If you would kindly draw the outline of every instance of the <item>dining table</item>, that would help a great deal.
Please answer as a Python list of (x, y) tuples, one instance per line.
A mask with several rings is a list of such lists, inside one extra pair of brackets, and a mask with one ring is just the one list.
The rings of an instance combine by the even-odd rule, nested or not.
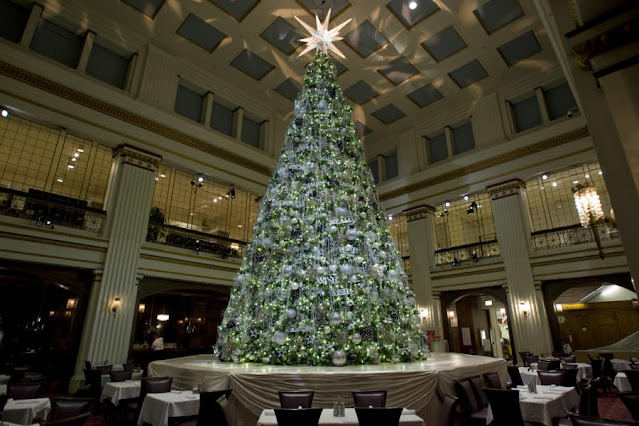
[(537, 384), (539, 385), (541, 382), (536, 370), (531, 367), (519, 367), (519, 373), (523, 384), (526, 385), (532, 381)]
[(109, 400), (113, 405), (117, 406), (121, 400), (125, 400), (139, 397), (141, 390), (141, 380), (127, 380), (123, 382), (110, 382), (106, 383), (102, 391), (100, 400), (103, 401)]
[(5, 384), (0, 384), (0, 396), (8, 394), (7, 393), (7, 385)]
[(140, 426), (144, 423), (148, 423), (154, 426), (167, 426), (169, 422), (169, 418), (194, 416), (198, 414), (200, 402), (200, 395), (191, 391), (184, 391), (172, 390), (171, 392), (161, 393), (151, 393), (147, 394), (142, 405), (139, 417), (136, 423)]
[(619, 372), (632, 369), (631, 368), (631, 362), (627, 360), (613, 358), (612, 360), (611, 358), (611, 363), (615, 371)]
[(0, 374), (0, 384), (7, 385), (9, 381), (11, 378), (11, 376), (9, 375), (4, 374)]
[(615, 376), (615, 377), (613, 381), (614, 386), (618, 389), (619, 392), (630, 392), (632, 391), (632, 387), (629, 380), (627, 376), (624, 372), (618, 372)]
[[(318, 425), (346, 425), (357, 426), (359, 424), (356, 412), (354, 408), (345, 408), (345, 416), (341, 417), (337, 417), (333, 416), (333, 409), (325, 409), (322, 410)], [(415, 413), (415, 411), (404, 408), (401, 414), (399, 424), (403, 426), (424, 426), (424, 420)], [(274, 409), (266, 409), (262, 411), (257, 423), (257, 426), (275, 426), (278, 424)]]
[(49, 398), (36, 398), (34, 399), (22, 399), (16, 400), (12, 399), (8, 399), (3, 410), (3, 421), (25, 425), (31, 425), (36, 417), (41, 418), (46, 418), (51, 410), (51, 403)]
[[(551, 385), (537, 385), (537, 393), (529, 393), (526, 386), (516, 386), (519, 392), (520, 406), (522, 417), (524, 421), (542, 424), (549, 426), (553, 426), (553, 419), (567, 416), (570, 412), (575, 410), (579, 404), (579, 397), (574, 387), (567, 387)], [(492, 407), (489, 405), (486, 424), (489, 425), (493, 420)]]
[[(104, 388), (104, 387), (107, 383), (111, 382), (111, 379), (110, 374), (104, 374), (102, 375), (101, 376), (101, 387)], [(131, 380), (135, 380), (139, 381), (141, 379), (143, 371), (141, 370), (134, 370), (132, 373)], [(114, 370), (112, 371), (116, 371), (118, 370)]]
[[(582, 379), (587, 379), (592, 378), (592, 366), (587, 363), (565, 363), (560, 365), (560, 369), (564, 369), (566, 365), (576, 366), (578, 371), (576, 378), (578, 382)], [(530, 363), (530, 367), (534, 369), (534, 370), (538, 370), (538, 363)], [(526, 384), (526, 382), (523, 383)]]

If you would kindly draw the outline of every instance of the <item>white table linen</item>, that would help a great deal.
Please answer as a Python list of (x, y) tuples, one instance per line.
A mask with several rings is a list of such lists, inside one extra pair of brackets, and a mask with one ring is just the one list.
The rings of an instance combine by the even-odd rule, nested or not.
[[(319, 425), (350, 425), (355, 426), (359, 425), (356, 412), (354, 408), (346, 408), (344, 417), (333, 417), (333, 409), (323, 409), (319, 421)], [(414, 410), (407, 410), (405, 407), (400, 417), (400, 425), (405, 426), (424, 426), (424, 423), (423, 419), (416, 415)], [(265, 409), (261, 414), (257, 423), (257, 426), (277, 426), (277, 420), (273, 409)]]
[(620, 359), (612, 359), (611, 362), (614, 370), (619, 372), (622, 371), (629, 370), (631, 369), (630, 364), (631, 366), (631, 362), (626, 360)]
[(45, 418), (48, 416), (51, 408), (51, 401), (47, 398), (38, 398), (36, 399), (24, 399), (18, 400), (10, 399), (6, 402), (3, 413), (3, 419), (8, 422), (17, 423), (23, 425), (31, 425), (36, 417)]
[(112, 382), (106, 383), (101, 395), (101, 401), (109, 399), (116, 406), (118, 405), (120, 400), (124, 400), (139, 397), (141, 389), (141, 381), (126, 381), (124, 382)]
[(7, 386), (6, 384), (2, 384), (1, 386), (0, 384), (0, 395), (6, 395), (7, 393)]
[(624, 372), (618, 372), (615, 377), (613, 382), (614, 386), (618, 389), (619, 392), (628, 392), (632, 391), (632, 388), (630, 383), (629, 380)]
[(531, 381), (534, 381), (538, 386), (540, 383), (540, 379), (538, 375), (536, 370), (534, 369), (531, 370), (529, 367), (519, 367), (519, 370), (520, 376), (524, 385), (528, 385)]
[(7, 385), (9, 381), (11, 377), (12, 376), (8, 375), (0, 374), (0, 384)]
[[(520, 407), (524, 421), (539, 423), (549, 426), (553, 425), (552, 419), (564, 417), (579, 406), (579, 397), (574, 387), (551, 386), (537, 385), (537, 394), (528, 393), (526, 386), (518, 386), (520, 398)], [(493, 416), (491, 407), (489, 406), (487, 417), (487, 425), (492, 422)]]
[(592, 367), (590, 364), (586, 363), (565, 363), (568, 364), (573, 365), (577, 365), (577, 369), (578, 371), (577, 376), (577, 380), (578, 382), (583, 379), (591, 379), (592, 377)]
[(140, 415), (137, 424), (140, 426), (144, 423), (149, 423), (155, 426), (167, 426), (169, 417), (180, 417), (197, 415), (199, 411), (200, 399), (199, 394), (195, 394), (191, 391), (172, 391), (165, 393), (157, 393), (147, 394), (142, 406)]
[[(111, 379), (109, 374), (104, 374), (106, 375), (101, 375), (101, 386), (103, 389), (106, 384), (111, 382)], [(133, 371), (132, 373), (131, 380), (138, 381), (140, 380), (142, 375), (143, 371), (139, 370), (141, 371)]]

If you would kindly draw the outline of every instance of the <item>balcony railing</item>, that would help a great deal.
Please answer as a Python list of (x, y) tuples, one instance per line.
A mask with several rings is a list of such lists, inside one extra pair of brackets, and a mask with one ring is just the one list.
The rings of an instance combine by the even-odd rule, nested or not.
[(242, 258), (247, 249), (247, 243), (245, 242), (205, 233), (190, 230), (156, 222), (150, 222), (148, 228), (146, 240), (150, 242), (191, 250), (197, 253), (208, 253), (218, 255), (224, 258), (232, 257), (235, 258)]
[[(438, 250), (435, 252), (436, 260), (436, 266), (448, 265), (452, 266), (457, 266), (461, 263), (473, 263), (473, 261), (478, 261), (482, 259), (500, 256), (500, 250), (496, 239), (490, 241), (482, 242)], [(457, 259), (458, 265), (452, 265)]]
[[(531, 234), (534, 251), (538, 251), (575, 245), (594, 242), (596, 241), (591, 227), (586, 228), (578, 224), (574, 225), (535, 232)], [(599, 235), (600, 241), (610, 240), (619, 238), (619, 234), (617, 228), (610, 222), (606, 221), (597, 224), (596, 228)]]
[(25, 192), (0, 187), (0, 215), (15, 217), (32, 221), (33, 225), (52, 229), (57, 226), (73, 228), (100, 234), (106, 219), (106, 212), (100, 209), (89, 207), (86, 201), (80, 200), (36, 190)]

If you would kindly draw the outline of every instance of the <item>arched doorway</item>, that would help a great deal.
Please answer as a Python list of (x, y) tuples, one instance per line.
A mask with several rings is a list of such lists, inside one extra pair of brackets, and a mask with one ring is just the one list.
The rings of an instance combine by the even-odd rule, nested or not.
[(587, 349), (602, 347), (616, 342), (639, 330), (639, 313), (633, 300), (637, 297), (628, 274), (618, 274), (590, 278), (545, 282), (543, 287), (545, 300), (555, 351)]
[(441, 297), (441, 302), (444, 309), (444, 334), (449, 343), (449, 351), (510, 359), (515, 351), (510, 328), (506, 291), (501, 287), (442, 292)]

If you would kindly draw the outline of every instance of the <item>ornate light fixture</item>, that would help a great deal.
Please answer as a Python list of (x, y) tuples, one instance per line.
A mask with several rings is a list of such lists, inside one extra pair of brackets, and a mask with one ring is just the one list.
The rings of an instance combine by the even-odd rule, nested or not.
[(301, 56), (314, 49), (320, 49), (326, 53), (328, 49), (342, 58), (346, 59), (343, 54), (332, 42), (344, 39), (338, 35), (340, 30), (352, 20), (350, 19), (330, 30), (328, 28), (330, 20), (331, 10), (330, 8), (323, 23), (316, 14), (316, 30), (295, 16), (294, 17), (306, 30), (311, 36), (300, 40), (302, 42), (307, 43), (306, 48), (298, 55)]
[(527, 302), (521, 302), (520, 305), (520, 310), (524, 317), (527, 317), (530, 312), (530, 304)]
[(573, 190), (575, 201), (581, 224), (584, 227), (590, 227), (599, 251), (600, 258), (604, 260), (604, 255), (598, 231), (597, 226), (605, 217), (601, 204), (600, 198), (594, 186), (577, 185)]
[(110, 308), (111, 313), (112, 313), (115, 315), (120, 308), (121, 306), (121, 298), (117, 297), (114, 297), (111, 303)]

